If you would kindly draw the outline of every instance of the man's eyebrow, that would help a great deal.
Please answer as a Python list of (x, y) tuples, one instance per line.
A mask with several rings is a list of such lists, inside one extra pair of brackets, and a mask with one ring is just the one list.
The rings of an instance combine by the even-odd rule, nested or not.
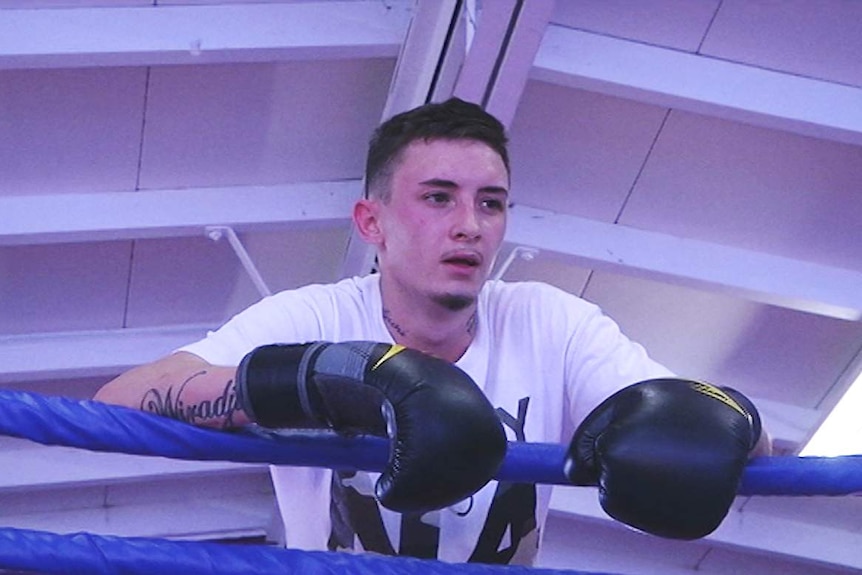
[(420, 185), (431, 187), (450, 188), (458, 188), (457, 184), (453, 181), (439, 178), (431, 178), (431, 179), (420, 182)]
[(500, 186), (488, 186), (480, 188), (480, 192), (489, 193), (500, 194), (508, 196), (509, 192), (507, 188)]
[[(447, 189), (453, 189), (458, 187), (457, 183), (453, 181), (440, 178), (431, 178), (431, 179), (420, 182), (420, 185), (431, 187), (435, 187)], [(507, 195), (509, 193), (507, 188), (500, 186), (486, 186), (479, 189), (484, 193), (491, 193)]]

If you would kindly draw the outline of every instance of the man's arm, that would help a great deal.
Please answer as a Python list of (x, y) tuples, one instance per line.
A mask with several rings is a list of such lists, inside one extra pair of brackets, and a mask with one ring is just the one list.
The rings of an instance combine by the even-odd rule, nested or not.
[(154, 362), (134, 368), (104, 385), (93, 397), (97, 401), (139, 409), (201, 426), (224, 429), (242, 426), (249, 423), (249, 419), (239, 404), (235, 382), (236, 368), (215, 366), (192, 354), (184, 352), (177, 352)]

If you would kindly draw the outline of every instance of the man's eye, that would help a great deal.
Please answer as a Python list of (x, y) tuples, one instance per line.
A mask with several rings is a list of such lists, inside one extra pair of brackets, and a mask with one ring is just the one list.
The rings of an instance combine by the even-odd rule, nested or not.
[(507, 206), (506, 202), (493, 198), (485, 199), (481, 202), (482, 207), (490, 211), (500, 212), (505, 210)]
[(445, 192), (433, 192), (425, 195), (425, 199), (430, 203), (435, 204), (443, 204), (447, 203), (450, 199), (450, 195)]

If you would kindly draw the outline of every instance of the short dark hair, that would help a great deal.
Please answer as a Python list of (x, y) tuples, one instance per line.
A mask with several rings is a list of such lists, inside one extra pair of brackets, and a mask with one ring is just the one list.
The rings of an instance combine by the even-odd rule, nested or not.
[(499, 154), (509, 174), (510, 170), (505, 128), (500, 121), (477, 105), (457, 98), (452, 98), (441, 103), (429, 103), (391, 117), (376, 129), (370, 141), (366, 164), (365, 197), (375, 195), (385, 201), (389, 199), (388, 181), (404, 149), (415, 140), (475, 140), (486, 144)]

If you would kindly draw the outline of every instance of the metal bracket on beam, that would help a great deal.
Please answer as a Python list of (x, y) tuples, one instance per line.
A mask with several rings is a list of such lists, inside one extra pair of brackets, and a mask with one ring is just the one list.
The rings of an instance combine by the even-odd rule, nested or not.
[(213, 241), (217, 241), (224, 237), (226, 237), (231, 247), (262, 297), (272, 295), (272, 291), (268, 287), (262, 277), (245, 248), (233, 229), (228, 226), (207, 226), (204, 231), (206, 236)]
[(530, 261), (536, 257), (539, 253), (539, 250), (535, 248), (524, 246), (515, 246), (509, 253), (504, 261), (500, 265), (495, 273), (493, 274), (492, 279), (496, 280), (500, 280), (517, 257), (525, 261)]

